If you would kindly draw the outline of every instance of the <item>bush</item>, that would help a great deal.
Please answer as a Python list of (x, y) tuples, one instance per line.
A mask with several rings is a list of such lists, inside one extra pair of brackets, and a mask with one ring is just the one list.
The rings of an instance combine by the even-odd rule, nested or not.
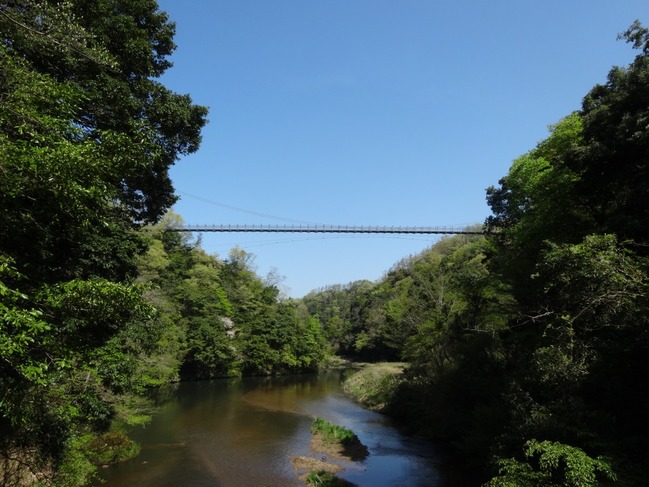
[(322, 435), (327, 440), (331, 442), (339, 443), (342, 445), (349, 445), (358, 442), (358, 438), (351, 430), (331, 423), (323, 419), (318, 417), (314, 422), (311, 428), (311, 433)]
[(591, 458), (581, 449), (557, 442), (529, 440), (524, 446), (526, 461), (522, 462), (512, 458), (500, 461), (500, 475), (490, 480), (486, 485), (490, 487), (537, 486), (548, 486), (593, 487), (605, 480), (616, 481), (616, 475), (612, 470), (608, 460), (602, 457)]
[(140, 451), (139, 445), (125, 434), (118, 431), (111, 431), (100, 435), (93, 438), (85, 444), (84, 449), (85, 454), (94, 465), (102, 465), (118, 463), (132, 458), (138, 455)]

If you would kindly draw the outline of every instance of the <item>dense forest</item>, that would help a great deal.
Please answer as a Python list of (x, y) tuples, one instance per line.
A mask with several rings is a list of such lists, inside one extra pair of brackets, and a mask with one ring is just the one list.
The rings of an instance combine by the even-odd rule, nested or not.
[(400, 360), (408, 364), (385, 410), (409, 423), (412, 429), (437, 440), (488, 486), (644, 484), (649, 433), (644, 417), (649, 408), (648, 250), (649, 246), (649, 31), (636, 22), (620, 36), (639, 52), (628, 67), (616, 67), (584, 97), (581, 109), (555, 123), (546, 139), (514, 161), (508, 174), (486, 192), (492, 214), (485, 222), (486, 235), (444, 238), (426, 251), (398, 262), (377, 282), (363, 281), (319, 289), (299, 300), (282, 298), (275, 275), (257, 276), (252, 254), (234, 248), (226, 259), (207, 254), (193, 235), (171, 231), (181, 220), (170, 210), (177, 198), (167, 171), (181, 156), (198, 150), (208, 110), (157, 81), (169, 66), (175, 26), (153, 0), (22, 0), (0, 2), (0, 425), (0, 485), (78, 486), (88, 482), (97, 466), (134, 455), (138, 447), (127, 438), (130, 426), (145, 423), (155, 410), (149, 391), (178, 381), (233, 376), (317, 371), (332, 354), (363, 361)]

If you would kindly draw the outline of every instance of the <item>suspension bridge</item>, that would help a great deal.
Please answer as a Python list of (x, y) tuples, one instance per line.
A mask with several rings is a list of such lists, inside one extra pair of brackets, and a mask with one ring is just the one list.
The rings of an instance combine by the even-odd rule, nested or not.
[(188, 225), (167, 227), (166, 231), (179, 232), (194, 232), (198, 233), (205, 232), (236, 233), (316, 233), (339, 234), (409, 234), (413, 235), (422, 234), (453, 235), (481, 235), (491, 233), (486, 229), (473, 229), (465, 227), (430, 226), (356, 226), (334, 225), (262, 225), (254, 224), (250, 225), (226, 224), (222, 225)]

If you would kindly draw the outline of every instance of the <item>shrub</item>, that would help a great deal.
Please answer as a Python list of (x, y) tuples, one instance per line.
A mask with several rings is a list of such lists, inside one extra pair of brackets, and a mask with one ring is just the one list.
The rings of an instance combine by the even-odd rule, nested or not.
[(358, 442), (358, 438), (351, 430), (331, 423), (319, 417), (315, 419), (310, 431), (314, 434), (319, 434), (329, 441), (339, 443), (343, 445), (347, 445)]

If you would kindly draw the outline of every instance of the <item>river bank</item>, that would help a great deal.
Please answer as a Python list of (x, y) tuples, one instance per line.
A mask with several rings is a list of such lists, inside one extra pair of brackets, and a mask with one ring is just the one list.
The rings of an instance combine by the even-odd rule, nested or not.
[(346, 378), (343, 384), (343, 389), (346, 394), (358, 403), (371, 410), (379, 412), (385, 412), (398, 386), (402, 374), (406, 366), (406, 363), (390, 362), (382, 362), (380, 363), (364, 363), (356, 365), (358, 370)]

